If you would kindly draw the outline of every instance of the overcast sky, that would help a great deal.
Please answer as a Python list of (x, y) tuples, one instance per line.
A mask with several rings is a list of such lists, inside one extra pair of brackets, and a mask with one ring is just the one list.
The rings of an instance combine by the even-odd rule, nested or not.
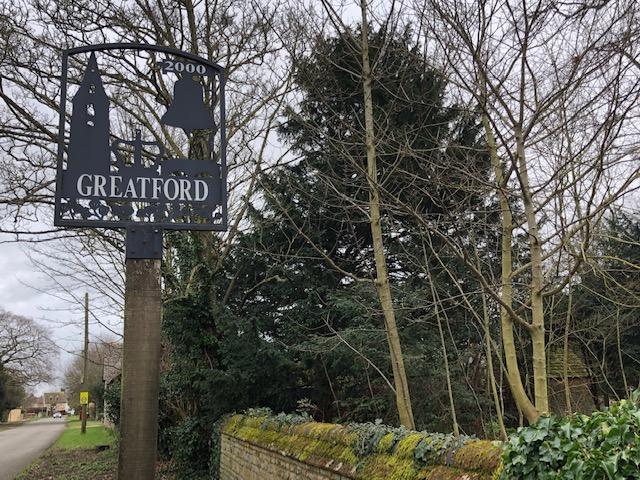
[[(36, 393), (41, 394), (44, 390), (57, 389), (63, 386), (62, 378), (65, 368), (73, 357), (73, 352), (80, 352), (83, 345), (83, 318), (81, 310), (73, 310), (73, 305), (46, 292), (57, 293), (50, 290), (50, 282), (45, 275), (33, 266), (26, 252), (29, 244), (0, 243), (0, 307), (10, 312), (35, 319), (39, 323), (50, 329), (54, 341), (60, 348), (59, 358), (54, 362), (56, 366), (54, 374), (57, 378), (51, 385), (43, 384), (35, 388)], [(98, 332), (95, 324), (90, 324), (90, 336)], [(81, 296), (85, 292), (79, 292)]]

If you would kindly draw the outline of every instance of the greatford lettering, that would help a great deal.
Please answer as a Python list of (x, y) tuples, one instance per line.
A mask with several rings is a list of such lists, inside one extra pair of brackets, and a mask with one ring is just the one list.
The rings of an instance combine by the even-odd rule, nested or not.
[(123, 183), (123, 177), (116, 175), (105, 176), (101, 175), (82, 174), (78, 177), (76, 188), (78, 195), (85, 197), (117, 198), (147, 201), (157, 200), (178, 201), (190, 201), (203, 202), (207, 200), (209, 193), (209, 188), (206, 182), (200, 179), (172, 178), (166, 179), (162, 178), (136, 177), (130, 178)]

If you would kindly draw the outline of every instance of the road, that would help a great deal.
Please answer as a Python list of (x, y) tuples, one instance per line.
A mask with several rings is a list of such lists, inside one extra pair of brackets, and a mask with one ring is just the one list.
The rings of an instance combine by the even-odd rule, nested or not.
[(44, 419), (36, 421), (29, 422), (17, 427), (0, 431), (0, 480), (12, 480), (58, 438), (64, 429), (66, 423), (65, 419)]

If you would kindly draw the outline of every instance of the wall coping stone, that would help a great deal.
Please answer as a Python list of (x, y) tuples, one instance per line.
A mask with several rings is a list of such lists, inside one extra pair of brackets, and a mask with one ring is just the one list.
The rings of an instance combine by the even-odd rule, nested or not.
[(357, 443), (359, 439), (357, 426), (342, 425), (316, 422), (288, 423), (269, 416), (233, 415), (224, 422), (221, 429), (221, 434), (339, 475), (356, 480), (494, 480), (498, 478), (502, 469), (501, 461), (502, 449), (501, 442), (465, 438), (451, 445), (443, 441), (443, 435), (422, 432), (403, 431), (398, 437), (391, 431), (374, 440), (374, 450), (366, 454), (358, 453)]

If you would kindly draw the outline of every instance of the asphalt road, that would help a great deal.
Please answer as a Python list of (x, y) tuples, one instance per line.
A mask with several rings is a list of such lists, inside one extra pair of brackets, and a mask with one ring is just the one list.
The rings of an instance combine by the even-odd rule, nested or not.
[(0, 431), (0, 480), (12, 480), (60, 436), (65, 427), (65, 419), (53, 419), (49, 418), (26, 423), (20, 426)]

